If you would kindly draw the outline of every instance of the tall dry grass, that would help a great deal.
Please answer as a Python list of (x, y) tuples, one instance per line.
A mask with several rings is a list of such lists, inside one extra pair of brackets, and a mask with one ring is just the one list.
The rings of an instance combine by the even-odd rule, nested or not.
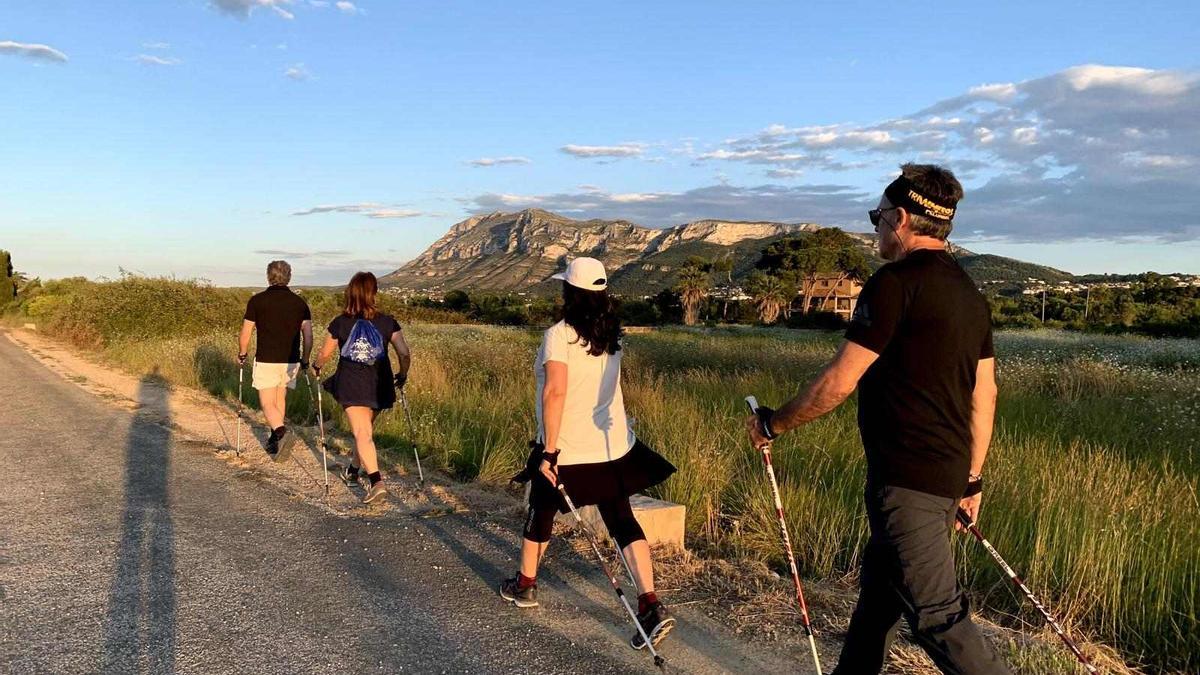
[[(1150, 668), (1200, 672), (1200, 386), (1200, 342), (1040, 332), (997, 335), (1001, 396), (981, 523), (985, 533), (1065, 621)], [(681, 469), (656, 494), (687, 506), (690, 546), (779, 563), (780, 551), (759, 457), (748, 448), (741, 430), (746, 393), (775, 405), (791, 395), (833, 355), (837, 335), (780, 330), (677, 330), (630, 335), (623, 377), (628, 408), (638, 435)], [(521, 466), (533, 427), (533, 362), (538, 332), (487, 326), (417, 326), (405, 329), (415, 355), (408, 393), (413, 407), (416, 438), (429, 460), (464, 480), (503, 481)], [(840, 578), (854, 571), (867, 532), (860, 502), (865, 471), (852, 402), (776, 443), (775, 461), (797, 555), (805, 575)], [(211, 321), (169, 334), (138, 330), (137, 306), (153, 301), (181, 313), (196, 288), (164, 297), (161, 289), (129, 281), (135, 301), (118, 301), (120, 311), (108, 323), (90, 324), (88, 318), (109, 295), (67, 300), (43, 309), (77, 340), (88, 337), (114, 362), (142, 373), (155, 367), (168, 379), (230, 398), (236, 396), (235, 337), (238, 316), (225, 320), (242, 296), (220, 293), (206, 300), (202, 314)], [(985, 553), (962, 537), (959, 546), (962, 579), (983, 604), (1038, 627), (1039, 618), (1018, 600)], [(409, 436), (400, 413), (388, 413), (379, 420), (380, 446), (401, 447)], [(314, 412), (303, 387), (290, 395), (291, 418), (307, 423)], [(345, 422), (329, 399), (326, 410), (335, 424)], [(408, 462), (406, 453), (395, 452), (387, 460)], [(68, 301), (78, 315), (62, 311)]]
[[(1200, 507), (1197, 497), (1200, 397), (1200, 343), (1076, 338), (1066, 341), (1054, 333), (998, 335), (1002, 392), (981, 527), (1063, 619), (1100, 641), (1118, 646), (1133, 661), (1190, 672), (1200, 668)], [(759, 457), (748, 448), (741, 430), (744, 394), (753, 393), (767, 403), (788, 398), (832, 356), (838, 337), (815, 333), (669, 330), (629, 336), (623, 377), (627, 403), (638, 435), (673, 461), (681, 471), (657, 490), (658, 496), (686, 505), (692, 546), (780, 562), (777, 533)], [(532, 427), (534, 332), (485, 328), (419, 327), (409, 332), (417, 355), (411, 395), (421, 414), (420, 442), (437, 450), (443, 464), (462, 476), (501, 481), (519, 468)], [(797, 554), (806, 575), (838, 578), (854, 571), (867, 534), (860, 501), (865, 473), (852, 402), (776, 444), (775, 460)], [(1020, 601), (985, 553), (964, 537), (959, 546), (962, 578), (983, 604), (1040, 627), (1039, 617)]]

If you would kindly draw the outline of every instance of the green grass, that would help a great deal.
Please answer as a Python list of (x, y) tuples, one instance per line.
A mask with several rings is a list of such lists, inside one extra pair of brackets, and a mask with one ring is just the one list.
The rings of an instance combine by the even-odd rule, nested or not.
[[(1084, 336), (1047, 332), (997, 335), (1002, 393), (980, 527), (1059, 617), (1138, 663), (1186, 671), (1200, 669), (1200, 504), (1196, 498), (1200, 439), (1200, 343)], [(781, 563), (776, 525), (759, 457), (747, 447), (741, 428), (745, 393), (774, 404), (786, 399), (833, 354), (838, 336), (812, 332), (739, 330), (692, 331), (680, 329), (630, 335), (623, 375), (627, 405), (638, 435), (680, 467), (677, 475), (657, 490), (657, 496), (687, 505), (690, 546), (702, 550)], [(535, 331), (476, 326), (411, 326), (406, 330), (415, 355), (409, 395), (424, 460), (466, 480), (503, 481), (520, 468), (534, 424), (532, 363), (540, 334)], [(865, 472), (852, 401), (783, 440), (775, 446), (775, 463), (799, 563), (809, 577), (838, 578), (855, 569), (867, 533), (860, 501)], [(140, 373), (157, 366), (166, 378), (231, 398), (237, 394), (230, 334), (129, 342), (107, 347), (107, 357)], [(964, 536), (959, 545), (962, 578), (982, 605), (1040, 627), (1038, 616), (1018, 599), (987, 555)], [(399, 409), (380, 419), (380, 446), (400, 448), (408, 435)], [(313, 414), (306, 391), (292, 393), (292, 414), (303, 421)], [(338, 409), (327, 400), (329, 418), (345, 425)], [(388, 461), (409, 463), (407, 451), (396, 450)]]
[[(981, 524), (987, 536), (1061, 619), (1149, 668), (1200, 673), (1200, 342), (1044, 332), (997, 334), (1001, 394)], [(759, 457), (748, 448), (741, 427), (746, 393), (775, 405), (791, 395), (832, 356), (839, 336), (824, 333), (743, 328), (716, 330), (667, 330), (629, 335), (623, 378), (627, 405), (638, 435), (674, 462), (680, 471), (656, 493), (688, 507), (689, 546), (698, 550), (781, 563), (776, 526)], [(532, 363), (540, 332), (496, 327), (411, 325), (405, 328), (415, 357), (408, 391), (423, 459), (465, 480), (503, 481), (521, 466), (534, 425)], [(99, 350), (109, 361), (138, 373), (154, 371), (176, 384), (198, 387), (230, 400), (236, 399), (235, 339), (246, 291), (214, 289), (190, 282), (128, 278), (107, 285), (61, 281), (61, 289), (32, 300), (25, 311), (44, 331)], [(867, 532), (860, 501), (865, 471), (852, 402), (775, 444), (775, 463), (799, 563), (809, 577), (841, 578), (854, 570)], [(1038, 616), (1014, 596), (999, 571), (981, 549), (963, 536), (958, 547), (962, 579), (982, 605), (1035, 627)], [(379, 447), (401, 448), (409, 436), (399, 409), (380, 418)], [(289, 417), (312, 423), (311, 395), (302, 387), (289, 397)], [(312, 297), (317, 327), (325, 324), (336, 307), (331, 297)], [(340, 410), (326, 398), (327, 419), (345, 427)], [(385, 453), (387, 462), (411, 462), (408, 452)], [(257, 408), (254, 392), (246, 382), (247, 403)]]

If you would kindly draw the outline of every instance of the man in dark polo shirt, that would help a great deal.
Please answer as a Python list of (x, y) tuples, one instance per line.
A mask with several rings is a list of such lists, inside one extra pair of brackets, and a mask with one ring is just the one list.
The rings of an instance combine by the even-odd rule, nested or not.
[(992, 432), (996, 390), (989, 305), (949, 252), (945, 241), (963, 188), (950, 171), (937, 166), (906, 164), (869, 215), (878, 234), (880, 255), (889, 261), (866, 282), (843, 342), (833, 360), (803, 392), (776, 411), (766, 408), (746, 420), (751, 439), (757, 447), (834, 409), (858, 387), (858, 423), (867, 459), (866, 507), (871, 535), (863, 555), (860, 592), (835, 675), (880, 673), (901, 618), (906, 620), (915, 639), (943, 673), (986, 674), (1009, 673), (970, 620), (967, 600), (957, 585), (949, 532), (960, 506), (977, 519), (981, 497), (983, 467)]
[(285, 424), (286, 396), (288, 390), (295, 388), (298, 374), (307, 368), (313, 342), (310, 309), (305, 301), (289, 289), (291, 269), (287, 261), (277, 260), (270, 263), (267, 270), (269, 288), (251, 297), (247, 305), (239, 342), (238, 367), (245, 365), (252, 333), (257, 330), (257, 344), (254, 362), (252, 384), (258, 391), (263, 413), (272, 431), (267, 442), (267, 452), (276, 461), (287, 460), (295, 440), (295, 434), (288, 431)]

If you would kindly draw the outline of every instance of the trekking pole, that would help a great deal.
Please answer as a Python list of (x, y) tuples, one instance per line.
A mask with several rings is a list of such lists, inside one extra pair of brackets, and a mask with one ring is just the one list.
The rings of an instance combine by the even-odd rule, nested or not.
[[(802, 618), (802, 622), (808, 637), (817, 675), (823, 674), (813, 629), (810, 620), (784, 514), (783, 507), (775, 474), (772, 463), (770, 443), (766, 443), (757, 449), (761, 452), (769, 481), (777, 514), (783, 542)], [(759, 407), (755, 396), (747, 396), (745, 400), (753, 414), (757, 416)]]
[(244, 364), (239, 363), (238, 370), (238, 393), (239, 405), (237, 415), (237, 427), (235, 456), (240, 457), (241, 442), (242, 422), (242, 418), (244, 414), (243, 389), (244, 375)]
[(1024, 582), (998, 553), (993, 546), (983, 535), (968, 513), (960, 507), (957, 512), (957, 519), (980, 543), (1009, 578), (1021, 591), (1030, 602), (1041, 614), (1045, 620), (1089, 673), (1097, 673), (1101, 672), (1086, 657), (1057, 621), (1034, 595)]
[(417, 466), (419, 478), (419, 484), (423, 485), (424, 478), (417, 446), (415, 429), (413, 425), (407, 399), (403, 387), (397, 391), (404, 411), (412, 444), (413, 451)]
[[(325, 497), (328, 498), (329, 494), (328, 466), (327, 457), (327, 447), (323, 417), (323, 402), (318, 370), (318, 380), (316, 388), (318, 421), (319, 425), (319, 442), (321, 447), (323, 464)], [(310, 391), (310, 397), (313, 384), (306, 370), (305, 375)]]
[(598, 558), (603, 571), (631, 619), (653, 658), (655, 665), (665, 672), (665, 658), (658, 654), (632, 608), (609, 564), (608, 558), (604, 554), (591, 530), (585, 523), (566, 491), (564, 486), (560, 483), (557, 487), (580, 529), (584, 531), (594, 552)]
[(627, 574), (632, 587), (637, 588), (637, 583), (632, 572), (632, 570), (625, 556), (618, 543), (614, 538), (612, 541), (617, 553), (617, 557), (620, 559)]

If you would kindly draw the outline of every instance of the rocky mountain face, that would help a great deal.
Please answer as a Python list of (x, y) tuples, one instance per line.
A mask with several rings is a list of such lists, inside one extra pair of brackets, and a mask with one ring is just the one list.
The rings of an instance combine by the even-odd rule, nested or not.
[[(763, 249), (778, 238), (821, 229), (817, 224), (702, 220), (663, 229), (647, 228), (625, 220), (576, 220), (537, 208), (513, 213), (497, 212), (461, 221), (416, 258), (379, 280), (386, 286), (436, 294), (455, 289), (496, 292), (525, 291), (536, 293), (557, 293), (558, 282), (548, 281), (551, 275), (563, 269), (570, 258), (587, 255), (603, 261), (609, 273), (611, 290), (622, 295), (650, 295), (674, 285), (678, 270), (692, 255), (710, 259), (729, 257), (733, 262), (732, 278), (740, 278), (752, 270)], [(1068, 273), (997, 256), (979, 256), (959, 247), (951, 247), (961, 263), (979, 283), (1022, 280), (1036, 275), (1053, 281)], [(851, 232), (877, 267), (884, 262), (874, 256), (875, 235)]]
[[(494, 291), (535, 290), (574, 257), (588, 256), (603, 260), (609, 274), (615, 292), (651, 292), (666, 285), (678, 266), (691, 255), (712, 255), (728, 249), (736, 249), (750, 242), (762, 242), (790, 234), (818, 229), (818, 225), (704, 220), (664, 229), (652, 229), (622, 220), (575, 220), (542, 210), (531, 209), (515, 213), (496, 213), (472, 217), (457, 224), (419, 256), (380, 280), (384, 284), (412, 290), (443, 291), (454, 289), (476, 289)], [(755, 256), (762, 249), (752, 246)]]

